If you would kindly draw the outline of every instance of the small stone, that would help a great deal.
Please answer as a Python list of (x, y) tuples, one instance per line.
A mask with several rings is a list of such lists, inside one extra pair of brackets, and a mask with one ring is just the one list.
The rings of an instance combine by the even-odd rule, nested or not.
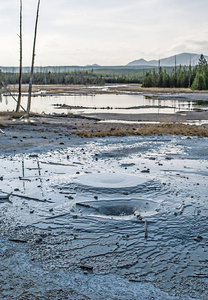
[(31, 154), (30, 153), (29, 158), (38, 158), (38, 155), (36, 154)]
[(150, 169), (145, 169), (140, 172), (142, 173), (150, 173)]
[(204, 238), (201, 236), (197, 236), (197, 237), (193, 239), (198, 242), (199, 242)]
[(142, 220), (142, 216), (139, 214), (136, 216), (138, 220)]
[(38, 238), (37, 238), (35, 242), (38, 243), (42, 242), (42, 238), (40, 237)]
[(92, 271), (93, 270), (93, 266), (87, 265), (80, 265), (80, 268), (86, 271)]

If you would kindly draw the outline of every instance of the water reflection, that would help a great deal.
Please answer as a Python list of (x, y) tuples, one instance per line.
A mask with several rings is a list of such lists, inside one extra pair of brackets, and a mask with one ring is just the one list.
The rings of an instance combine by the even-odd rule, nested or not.
[[(187, 97), (182, 99), (176, 96), (165, 99), (158, 99), (149, 96), (147, 97), (141, 94), (137, 95), (127, 94), (118, 94), (120, 95), (112, 94), (99, 94), (97, 95), (64, 95), (42, 96), (36, 96), (32, 98), (31, 111), (35, 113), (43, 113), (47, 114), (62, 113), (66, 114), (71, 113), (92, 113), (96, 112), (109, 113), (129, 113), (127, 114), (136, 113), (140, 114), (147, 113), (174, 113), (185, 110), (202, 109), (208, 109), (208, 100), (197, 100)], [(16, 110), (16, 103), (11, 96), (0, 95), (0, 111)], [(22, 106), (26, 108), (27, 104), (27, 96), (22, 96)]]

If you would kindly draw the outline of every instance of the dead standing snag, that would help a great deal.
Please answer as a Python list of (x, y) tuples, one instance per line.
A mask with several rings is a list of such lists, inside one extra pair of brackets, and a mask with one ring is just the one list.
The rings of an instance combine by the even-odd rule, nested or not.
[(31, 106), (31, 101), (32, 85), (33, 79), (34, 67), (35, 53), (36, 39), (37, 33), (37, 29), (39, 13), (40, 0), (38, 0), (37, 11), (36, 16), (35, 31), (34, 35), (33, 50), (32, 56), (31, 73), (29, 83), (28, 99), (27, 108), (27, 114), (29, 114)]
[(19, 34), (20, 42), (20, 61), (19, 78), (19, 91), (17, 104), (16, 108), (16, 112), (20, 112), (19, 111), (21, 104), (21, 94), (22, 90), (21, 92), (22, 82), (22, 0), (20, 0), (20, 36)]

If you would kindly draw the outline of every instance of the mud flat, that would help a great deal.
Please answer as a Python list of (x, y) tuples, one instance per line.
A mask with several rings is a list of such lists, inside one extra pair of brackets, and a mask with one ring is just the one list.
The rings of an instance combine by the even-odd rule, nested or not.
[[(122, 137), (84, 138), (70, 133), (79, 129), (88, 128), (90, 132), (95, 126), (113, 126), (108, 124), (101, 125), (94, 120), (79, 117), (47, 118), (34, 117), (31, 124), (10, 120), (1, 129), (0, 200), (0, 269), (2, 275), (0, 281), (0, 299), (148, 299), (208, 299), (208, 224), (207, 220), (208, 204), (207, 187), (208, 165), (208, 138), (202, 137), (177, 135), (148, 135), (130, 135)], [(123, 124), (126, 129), (133, 125)]]
[[(7, 299), (130, 299), (154, 299), (173, 300), (208, 299), (208, 224), (207, 220), (208, 206), (207, 184), (208, 168), (208, 153), (207, 124), (199, 126), (159, 120), (166, 122), (161, 124), (119, 123), (114, 121), (109, 113), (109, 122), (99, 122), (105, 119), (98, 116), (46, 116), (34, 115), (28, 120), (11, 113), (2, 113), (0, 123), (0, 269), (0, 299)], [(193, 119), (206, 112), (189, 112), (198, 114)], [(190, 115), (182, 120), (187, 121)], [(144, 115), (143, 120), (149, 117)], [(201, 119), (206, 120), (205, 115)]]

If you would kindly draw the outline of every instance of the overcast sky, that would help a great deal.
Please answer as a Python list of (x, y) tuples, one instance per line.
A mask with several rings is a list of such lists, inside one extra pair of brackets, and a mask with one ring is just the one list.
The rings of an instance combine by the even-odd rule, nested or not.
[[(124, 65), (133, 60), (143, 58), (148, 60), (163, 58), (183, 52), (202, 53), (208, 56), (208, 0), (176, 0), (172, 1), (160, 0), (41, 0), (36, 49), (36, 57), (35, 64), (44, 66), (49, 65), (84, 65), (96, 63), (100, 65)], [(0, 66), (19, 66), (19, 0), (0, 0), (0, 27), (1, 35), (0, 58)], [(23, 65), (31, 65), (31, 60), (33, 39), (37, 0), (23, 0)]]

